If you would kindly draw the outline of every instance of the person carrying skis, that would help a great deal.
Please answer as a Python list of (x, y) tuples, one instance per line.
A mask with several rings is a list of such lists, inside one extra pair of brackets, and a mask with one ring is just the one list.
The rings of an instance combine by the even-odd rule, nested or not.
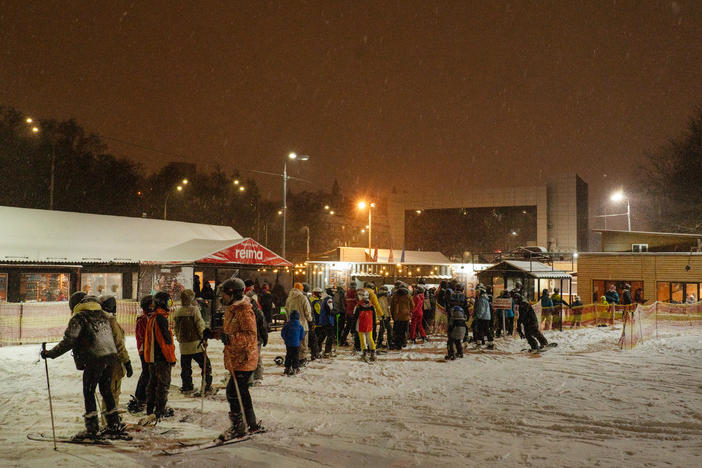
[(212, 369), (209, 357), (205, 362), (204, 337), (209, 335), (209, 330), (201, 314), (199, 305), (195, 300), (195, 292), (189, 289), (185, 289), (180, 293), (181, 305), (173, 314), (174, 332), (179, 344), (179, 349), (181, 356), (181, 393), (189, 393), (194, 390), (192, 376), (192, 360), (196, 362), (205, 375), (205, 392), (209, 392), (212, 384)]
[(306, 332), (300, 322), (300, 315), (297, 310), (293, 310), (290, 314), (289, 319), (281, 329), (281, 335), (286, 347), (286, 353), (284, 365), (285, 366), (284, 375), (291, 375), (299, 373), (299, 349), (302, 342), (304, 342)]
[(169, 305), (171, 301), (169, 293), (161, 291), (153, 296), (155, 310), (147, 319), (144, 341), (144, 358), (149, 367), (149, 381), (147, 387), (147, 398), (146, 407), (148, 416), (152, 414), (158, 419), (173, 415), (173, 410), (166, 407), (171, 380), (171, 369), (176, 363), (173, 336), (168, 321)]
[(519, 294), (514, 294), (513, 300), (519, 304), (519, 315), (517, 324), (517, 328), (520, 338), (527, 340), (531, 348), (532, 352), (542, 348), (548, 344), (547, 340), (539, 330), (539, 322), (533, 307)]
[(327, 358), (331, 357), (333, 344), (335, 340), (335, 318), (333, 300), (334, 289), (330, 286), (326, 286), (325, 291), (326, 295), (322, 299), (322, 305), (319, 317), (319, 328), (321, 331), (319, 339), (319, 348), (326, 342), (324, 349), (323, 357)]
[(138, 413), (143, 411), (147, 399), (146, 390), (149, 379), (149, 371), (148, 364), (145, 362), (143, 345), (148, 316), (154, 312), (153, 295), (146, 295), (141, 299), (140, 304), (141, 309), (136, 318), (135, 335), (137, 348), (141, 363), (141, 372), (139, 377), (134, 395), (128, 404), (128, 411), (131, 413)]
[(447, 336), (447, 345), (448, 353), (446, 357), (447, 359), (454, 360), (456, 356), (459, 358), (463, 358), (463, 347), (462, 343), (465, 335), (467, 333), (466, 316), (464, 310), (459, 306), (453, 306), (448, 317)]
[(416, 286), (413, 302), (413, 306), (410, 327), (410, 338), (416, 345), (416, 334), (418, 331), (420, 335), (426, 344), (427, 338), (423, 325), (423, 314), (424, 292), (424, 288), (420, 286)]
[(121, 422), (110, 388), (114, 362), (118, 356), (115, 342), (107, 313), (103, 311), (97, 299), (93, 296), (87, 296), (85, 292), (79, 291), (70, 296), (69, 304), (72, 314), (62, 340), (50, 350), (42, 350), (41, 357), (54, 359), (72, 349), (76, 368), (83, 371), (83, 393), (85, 409), (84, 419), (86, 429), (74, 436), (74, 440), (100, 439), (98, 418), (95, 395), (95, 389), (99, 386), (99, 391), (105, 402), (107, 411), (106, 416), (108, 426), (104, 435), (118, 436), (124, 433), (124, 426)]
[(224, 365), (231, 375), (226, 390), (226, 394), (230, 409), (229, 414), (231, 426), (219, 436), (221, 440), (228, 440), (246, 435), (246, 424), (250, 432), (258, 432), (263, 430), (259, 420), (257, 422), (247, 382), (257, 366), (258, 360), (257, 331), (256, 319), (251, 304), (244, 296), (245, 283), (239, 278), (231, 278), (221, 284), (221, 302), (225, 309), (223, 320), (223, 327), (220, 337), (224, 347)]
[[(124, 331), (117, 321), (116, 314), (117, 305), (116, 300), (113, 296), (100, 296), (99, 301), (103, 310), (108, 313), (109, 320), (117, 352), (117, 358), (113, 364), (111, 384), (111, 391), (115, 403), (115, 407), (119, 407), (119, 399), (121, 392), (121, 380), (126, 375), (129, 379), (133, 374), (133, 370), (131, 365), (130, 358), (125, 346)], [(101, 404), (101, 410), (103, 417), (103, 423), (107, 425), (105, 415), (107, 411), (105, 402), (103, 397)]]
[(376, 361), (376, 347), (372, 335), (376, 318), (375, 307), (371, 304), (369, 292), (364, 289), (360, 289), (358, 295), (359, 300), (354, 313), (354, 320), (356, 324), (356, 330), (358, 334), (362, 351), (362, 358), (365, 362), (368, 358), (367, 355), (370, 350), (370, 361)]

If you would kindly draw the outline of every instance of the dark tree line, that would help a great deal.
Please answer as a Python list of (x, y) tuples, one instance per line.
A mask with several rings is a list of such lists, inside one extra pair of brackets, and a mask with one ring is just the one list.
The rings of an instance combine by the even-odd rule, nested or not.
[(642, 188), (642, 198), (647, 201), (640, 206), (652, 229), (665, 232), (680, 232), (699, 233), (702, 229), (702, 108), (699, 108), (689, 121), (686, 129), (682, 135), (669, 141), (661, 147), (647, 154), (645, 163), (639, 174), (639, 181)]

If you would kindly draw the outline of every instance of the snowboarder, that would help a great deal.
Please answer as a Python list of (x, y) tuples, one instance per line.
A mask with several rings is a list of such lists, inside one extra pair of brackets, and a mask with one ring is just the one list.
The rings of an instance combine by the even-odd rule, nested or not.
[(163, 417), (167, 417), (173, 415), (173, 410), (166, 407), (171, 380), (171, 369), (176, 363), (174, 341), (168, 322), (169, 305), (171, 301), (169, 293), (161, 291), (153, 296), (155, 310), (147, 319), (144, 341), (144, 358), (149, 367), (149, 381), (147, 387), (147, 394), (146, 411), (147, 415), (153, 414), (157, 420)]
[(80, 291), (73, 294), (68, 301), (72, 314), (62, 340), (50, 350), (42, 350), (41, 357), (54, 359), (72, 349), (76, 368), (83, 371), (83, 392), (85, 411), (84, 417), (86, 429), (74, 436), (74, 440), (96, 439), (100, 437), (96, 401), (94, 393), (97, 386), (106, 404), (107, 434), (112, 435), (122, 434), (124, 430), (110, 388), (114, 362), (117, 356), (117, 351), (107, 313), (103, 311), (97, 299), (93, 296), (87, 296), (85, 292)]
[(514, 301), (519, 304), (519, 315), (517, 324), (517, 328), (520, 338), (527, 339), (532, 351), (536, 351), (542, 348), (548, 344), (547, 340), (539, 330), (539, 322), (533, 307), (520, 294), (514, 294)]
[[(115, 403), (115, 407), (119, 407), (119, 399), (121, 392), (121, 380), (126, 375), (129, 379), (133, 374), (133, 370), (131, 365), (130, 358), (125, 346), (124, 331), (117, 321), (116, 314), (117, 305), (116, 300), (113, 296), (100, 296), (99, 301), (103, 310), (108, 313), (109, 320), (117, 352), (117, 358), (113, 364), (111, 384), (111, 392)], [(101, 404), (101, 409), (103, 416), (103, 424), (108, 425), (105, 416), (107, 410), (105, 402), (103, 398)]]
[(376, 361), (376, 348), (372, 334), (376, 318), (375, 307), (371, 304), (369, 292), (365, 289), (360, 289), (358, 295), (359, 300), (354, 313), (354, 320), (356, 324), (356, 330), (358, 334), (362, 351), (362, 360), (367, 360), (368, 351), (370, 351), (370, 361)]
[(285, 366), (284, 375), (292, 375), (299, 372), (299, 349), (302, 342), (304, 342), (306, 333), (300, 322), (300, 315), (297, 310), (293, 310), (290, 314), (289, 319), (282, 328), (281, 335), (284, 341), (286, 347)]
[(230, 373), (230, 377), (226, 390), (226, 394), (230, 409), (229, 416), (232, 425), (220, 435), (220, 440), (227, 440), (243, 436), (247, 433), (246, 424), (250, 432), (263, 431), (261, 424), (257, 421), (247, 383), (258, 362), (257, 331), (256, 319), (251, 305), (244, 295), (245, 284), (240, 278), (233, 278), (221, 283), (221, 302), (225, 309), (223, 320), (223, 327), (220, 337), (224, 347), (224, 365)]
[(209, 335), (209, 330), (201, 315), (200, 308), (195, 299), (194, 291), (187, 289), (180, 293), (181, 305), (173, 314), (174, 330), (177, 341), (178, 340), (181, 357), (181, 393), (188, 393), (194, 391), (192, 376), (192, 360), (196, 362), (205, 375), (205, 391), (209, 392), (212, 382), (212, 369), (209, 357), (205, 362), (204, 345), (204, 338)]
[(448, 318), (447, 335), (447, 348), (448, 350), (447, 359), (453, 360), (457, 355), (458, 359), (463, 357), (463, 348), (462, 342), (467, 332), (466, 317), (464, 310), (459, 306), (454, 306), (452, 309)]

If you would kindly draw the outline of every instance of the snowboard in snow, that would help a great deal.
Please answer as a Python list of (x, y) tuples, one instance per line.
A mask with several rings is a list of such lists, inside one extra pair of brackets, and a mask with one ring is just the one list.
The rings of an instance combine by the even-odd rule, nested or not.
[[(85, 445), (112, 445), (112, 441), (105, 439), (84, 439), (82, 440), (74, 439), (73, 436), (57, 435), (56, 440), (57, 443), (65, 443)], [(30, 433), (26, 435), (29, 440), (38, 441), (53, 442), (53, 437), (51, 434), (39, 433)]]

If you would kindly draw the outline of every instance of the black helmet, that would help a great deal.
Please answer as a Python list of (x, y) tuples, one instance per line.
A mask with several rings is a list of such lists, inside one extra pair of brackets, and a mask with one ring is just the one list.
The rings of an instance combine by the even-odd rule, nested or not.
[(311, 288), (309, 284), (305, 282), (304, 284), (303, 282), (303, 292), (305, 293), (309, 293)]
[(116, 310), (117, 306), (116, 300), (114, 296), (100, 296), (99, 301), (103, 310), (112, 314), (116, 314)]
[(69, 302), (69, 306), (71, 311), (84, 299), (87, 294), (82, 291), (78, 291), (74, 293), (70, 296)]
[(153, 297), (154, 305), (158, 308), (160, 308), (166, 311), (169, 311), (169, 307), (170, 295), (166, 292), (157, 292)]
[(142, 298), (140, 302), (140, 306), (142, 310), (147, 311), (149, 310), (149, 308), (153, 302), (153, 296), (151, 295), (147, 295), (143, 297)]
[(235, 291), (241, 291), (240, 295), (242, 295), (245, 288), (245, 283), (239, 278), (230, 278), (221, 284), (221, 292), (233, 297), (235, 296)]
[(523, 300), (523, 298), (521, 294), (517, 293), (516, 292), (513, 296), (513, 300), (517, 303), (521, 303)]
[(247, 288), (254, 285), (255, 284), (253, 280), (249, 279), (246, 279), (244, 283)]

